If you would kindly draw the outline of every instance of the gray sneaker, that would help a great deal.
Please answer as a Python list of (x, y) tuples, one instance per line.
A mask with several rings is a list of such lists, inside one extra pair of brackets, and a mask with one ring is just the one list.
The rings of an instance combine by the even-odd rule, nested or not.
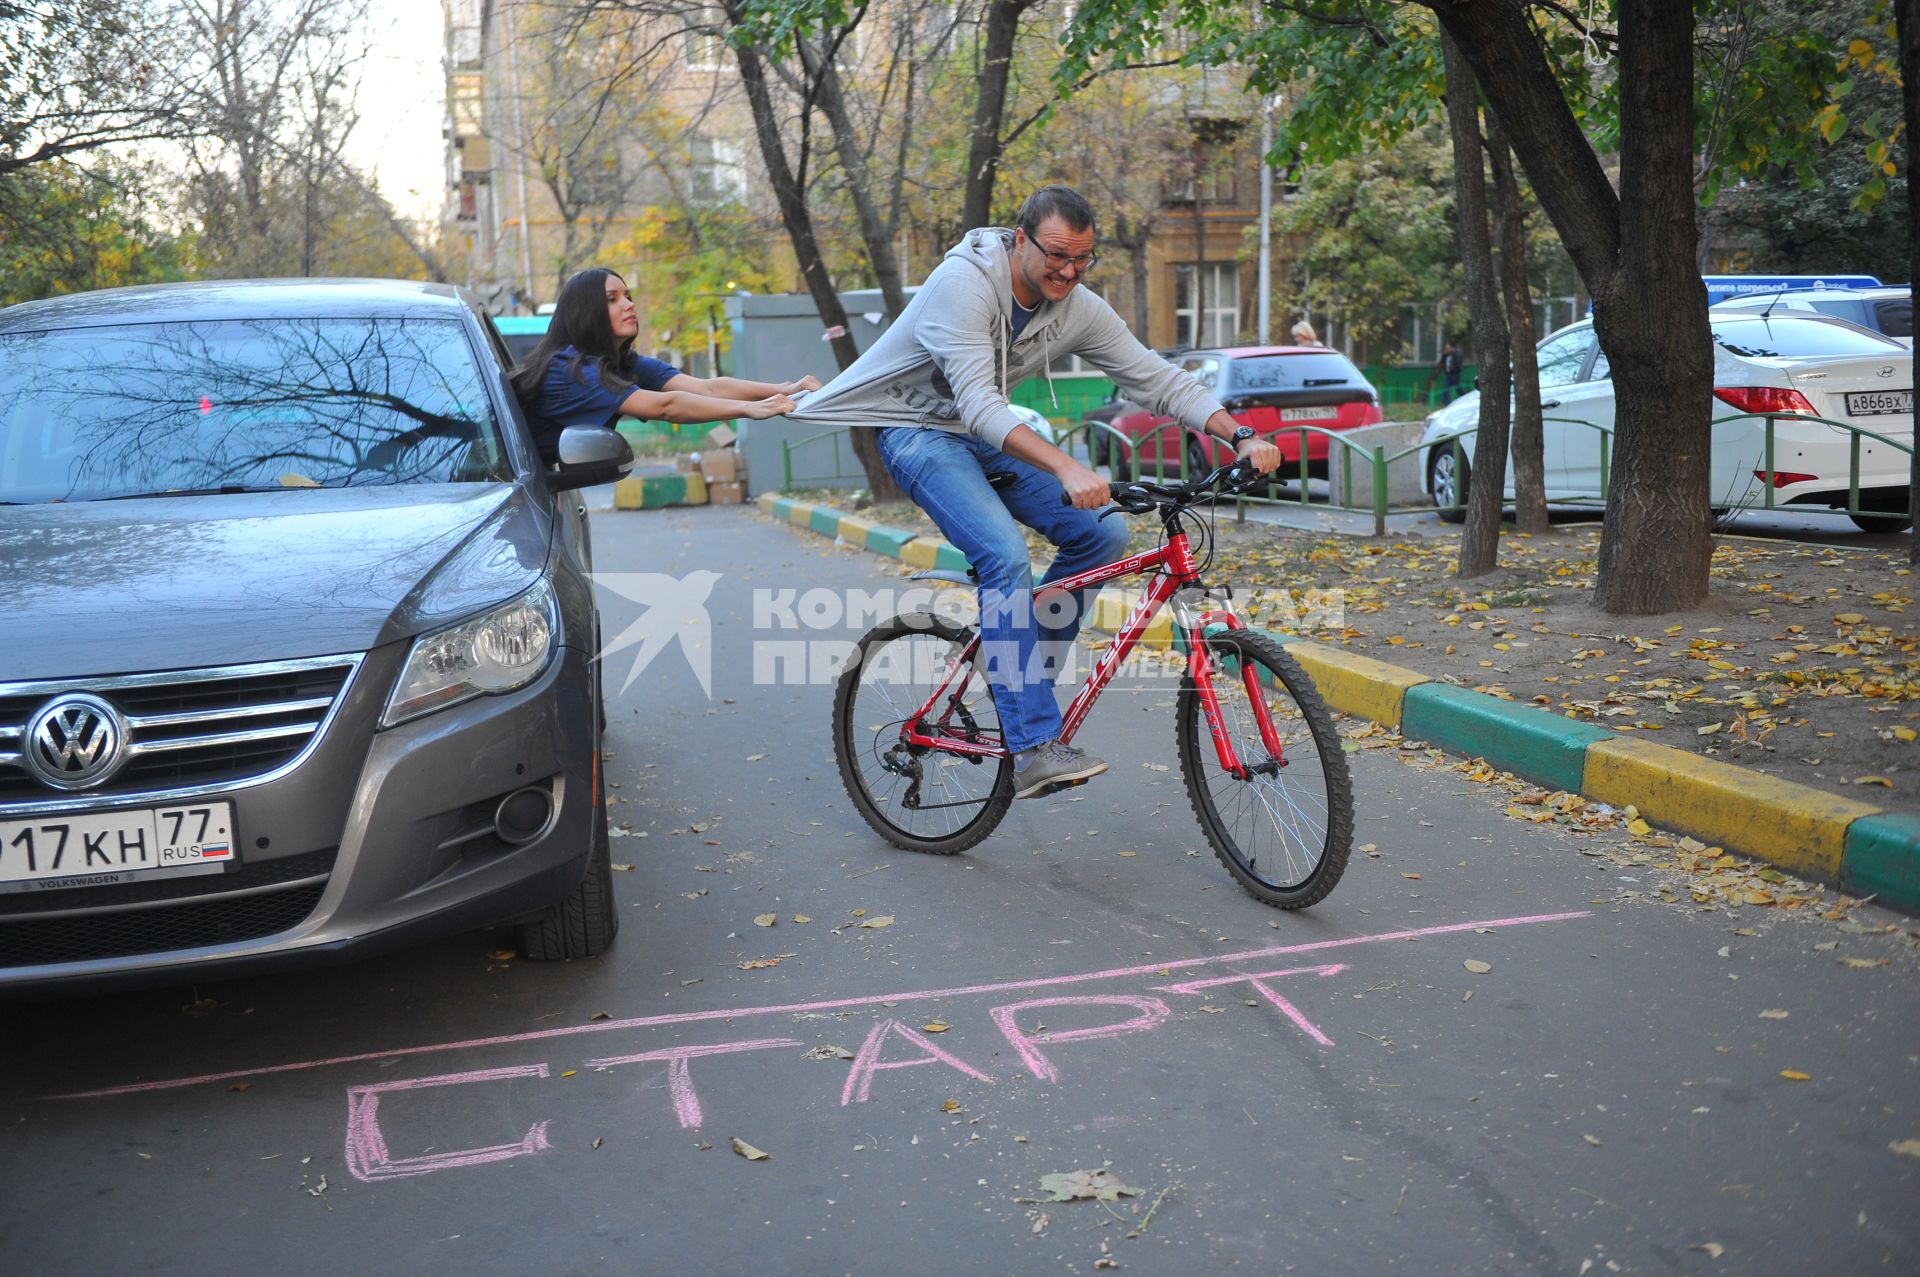
[(1016, 798), (1039, 797), (1054, 789), (1080, 784), (1107, 771), (1109, 767), (1105, 761), (1089, 756), (1078, 748), (1051, 741), (1032, 749), (1018, 752), (1015, 757), (1014, 788)]

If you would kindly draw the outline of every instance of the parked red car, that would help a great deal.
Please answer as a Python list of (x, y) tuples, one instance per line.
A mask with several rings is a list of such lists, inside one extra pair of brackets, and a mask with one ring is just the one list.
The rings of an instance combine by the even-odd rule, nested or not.
[[(1204, 380), (1236, 420), (1269, 437), (1281, 450), (1284, 462), (1278, 478), (1298, 477), (1303, 434), (1296, 425), (1340, 432), (1382, 421), (1378, 392), (1343, 353), (1325, 347), (1259, 346), (1190, 351), (1175, 358), (1181, 367)], [(1178, 475), (1181, 447), (1187, 452), (1189, 473), (1201, 472), (1232, 460), (1232, 448), (1224, 442), (1181, 429), (1172, 419), (1132, 405), (1111, 418), (1112, 427), (1134, 442), (1132, 466), (1113, 436), (1094, 430), (1093, 454), (1097, 461), (1112, 461), (1114, 478), (1123, 482), (1137, 472), (1152, 475), (1164, 460), (1164, 473)], [(1316, 477), (1326, 477), (1329, 442), (1325, 435), (1307, 431), (1304, 438), (1309, 473)]]

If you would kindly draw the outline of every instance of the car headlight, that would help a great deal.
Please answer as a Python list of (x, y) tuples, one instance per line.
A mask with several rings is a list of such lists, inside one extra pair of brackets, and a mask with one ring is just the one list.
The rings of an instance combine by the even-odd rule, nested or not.
[(531, 590), (485, 614), (417, 638), (381, 718), (381, 727), (389, 727), (482, 695), (502, 693), (525, 685), (543, 673), (557, 644), (558, 618), (551, 583), (543, 580)]

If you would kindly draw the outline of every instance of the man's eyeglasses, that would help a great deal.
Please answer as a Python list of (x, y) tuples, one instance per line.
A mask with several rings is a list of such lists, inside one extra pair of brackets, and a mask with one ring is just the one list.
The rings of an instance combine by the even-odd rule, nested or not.
[(1050, 266), (1057, 270), (1072, 266), (1078, 273), (1084, 273), (1092, 269), (1098, 259), (1098, 254), (1092, 252), (1076, 256), (1046, 248), (1029, 238), (1029, 242), (1045, 256)]

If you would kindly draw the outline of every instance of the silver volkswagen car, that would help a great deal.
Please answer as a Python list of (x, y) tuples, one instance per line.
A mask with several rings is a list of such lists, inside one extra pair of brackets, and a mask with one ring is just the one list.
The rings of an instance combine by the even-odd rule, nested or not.
[(505, 378), (507, 353), (491, 323), (463, 291), (430, 284), (341, 280), (166, 285), (77, 295), (0, 309), (0, 991), (204, 978), (351, 955), (447, 931), (514, 922), (530, 958), (586, 957), (607, 947), (616, 931), (600, 766), (602, 725), (588, 527), (574, 489), (616, 478), (632, 454), (613, 431), (568, 429), (541, 453)]

